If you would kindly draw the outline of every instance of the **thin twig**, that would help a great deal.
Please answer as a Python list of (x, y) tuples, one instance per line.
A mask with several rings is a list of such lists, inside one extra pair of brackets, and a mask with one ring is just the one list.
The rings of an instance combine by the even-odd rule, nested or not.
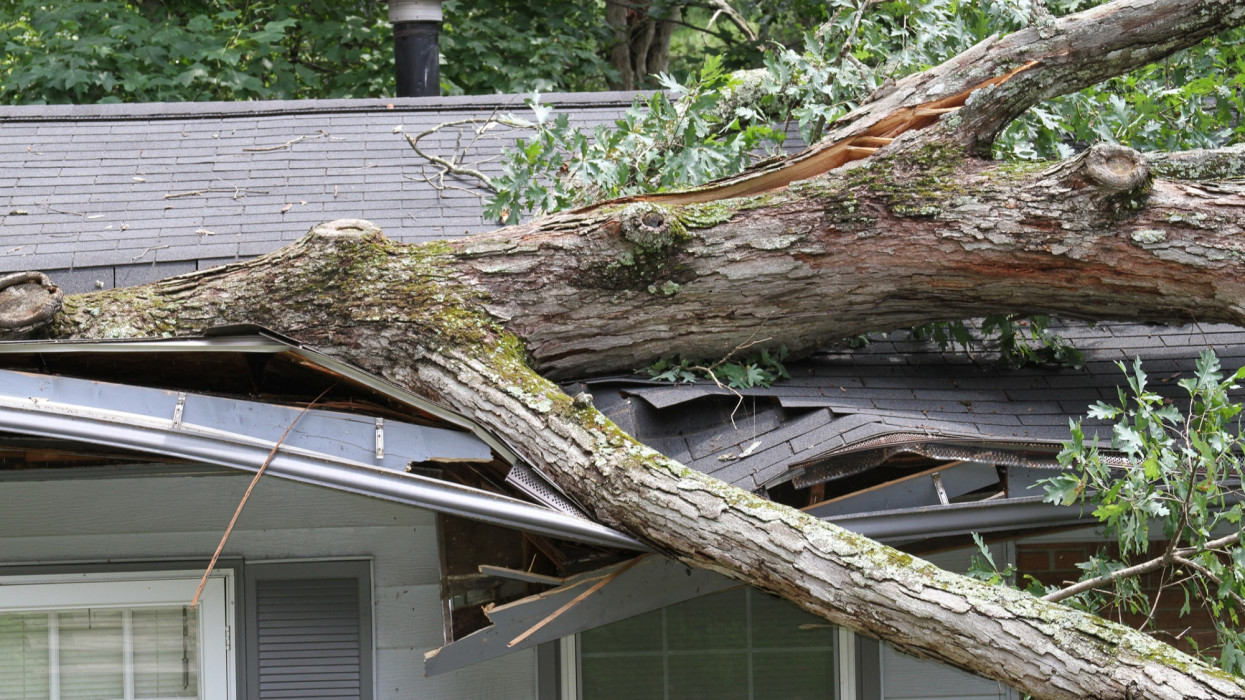
[(736, 10), (725, 0), (710, 0), (710, 5), (717, 9), (706, 25), (705, 29), (706, 33), (719, 15), (724, 15), (740, 30), (749, 41), (754, 42), (758, 41), (758, 35), (747, 23), (740, 13)]
[(1157, 570), (1171, 563), (1172, 559), (1165, 553), (1164, 555), (1145, 562), (1071, 585), (1042, 597), (1041, 599), (1048, 602), (1058, 602), (1078, 594), (1094, 589), (1103, 584)]
[(81, 212), (69, 211), (58, 209), (47, 204), (39, 204), (52, 212), (61, 214), (78, 216), (83, 217), (87, 215)]
[(707, 366), (693, 366), (691, 369), (705, 372), (718, 388), (725, 390), (736, 396), (737, 402), (730, 416), (733, 430), (738, 430), (734, 417), (742, 405), (744, 398), (741, 392), (730, 386), (722, 383), (713, 370), (730, 360), (735, 354), (749, 347), (772, 340), (771, 336), (757, 340), (758, 328), (749, 339), (738, 345), (712, 365)]
[(420, 147), (419, 140), (449, 127), (469, 125), (479, 125), (471, 142), (473, 145), (483, 132), (493, 125), (501, 125), (516, 129), (531, 128), (529, 124), (512, 119), (490, 115), (487, 119), (469, 118), (444, 122), (422, 132), (404, 135), (410, 146), (420, 157), (442, 168), (445, 172), (474, 179), (481, 183), (481, 186), (495, 193), (497, 189), (490, 177), (477, 169), (465, 166), (457, 162), (457, 156), (448, 159), (427, 152)]
[(264, 190), (254, 190), (247, 188), (236, 187), (215, 187), (191, 191), (172, 193), (167, 193), (163, 195), (163, 199), (174, 199), (178, 198), (203, 195), (209, 193), (233, 192), (235, 200), (247, 194), (269, 194), (269, 192)]
[(159, 246), (151, 246), (146, 248), (137, 255), (131, 257), (131, 261), (137, 261), (144, 257), (148, 253), (158, 250), (167, 249), (171, 247), (170, 245), (161, 245)]
[(331, 138), (326, 130), (320, 129), (316, 129), (317, 133), (309, 135), (300, 135), (282, 144), (271, 146), (256, 146), (243, 148), (242, 151), (247, 152), (265, 152), (281, 150), (290, 148), (295, 144), (307, 138)]
[[(1187, 567), (1199, 573), (1217, 585), (1222, 587), (1222, 580), (1208, 569), (1195, 561), (1180, 556), (1173, 557), (1174, 562)], [(1232, 598), (1239, 610), (1245, 611), (1245, 600), (1238, 594), (1228, 590), (1228, 595)]]
[(213, 570), (242, 511), (257, 483), (292, 430), (302, 417), (322, 398), (337, 385), (333, 383), (309, 403), (301, 409), (272, 448), (251, 481), (243, 495), (206, 569), (190, 604), (190, 608), (195, 608), (210, 575)]
[(293, 145), (305, 139), (306, 135), (301, 135), (282, 144), (273, 146), (255, 147), (246, 147), (241, 150), (245, 152), (264, 152), (280, 150), (289, 148)]

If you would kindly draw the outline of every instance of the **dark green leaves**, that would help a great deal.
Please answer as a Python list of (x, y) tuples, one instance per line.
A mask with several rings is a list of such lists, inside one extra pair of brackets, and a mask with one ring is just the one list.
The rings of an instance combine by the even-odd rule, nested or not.
[(32, 0), (12, 0), (0, 12), (0, 102), (12, 104), (214, 100), (287, 99), (315, 97), (364, 97), (392, 92), (392, 37), (383, 5), (365, 1), (342, 3), (318, 0), (296, 3), (255, 0), (180, 0), (158, 3), (106, 0), (46, 4)]
[[(1113, 422), (1110, 447), (1125, 460), (1122, 467), (1108, 461), (1093, 441), (1086, 441), (1079, 423), (1072, 426), (1072, 438), (1058, 458), (1069, 470), (1045, 481), (1046, 501), (1068, 505), (1079, 503), (1089, 507), (1116, 543), (1118, 555), (1107, 552), (1083, 566), (1087, 579), (1106, 575), (1141, 561), (1165, 558), (1159, 591), (1122, 579), (1105, 582), (1079, 601), (1091, 609), (1113, 607), (1149, 618), (1157, 596), (1184, 595), (1186, 612), (1199, 604), (1215, 624), (1220, 665), (1236, 674), (1245, 671), (1240, 616), (1245, 610), (1245, 550), (1241, 549), (1243, 448), (1238, 419), (1241, 408), (1235, 401), (1236, 380), (1245, 375), (1241, 370), (1225, 379), (1219, 360), (1211, 350), (1202, 351), (1193, 376), (1179, 379), (1188, 399), (1177, 403), (1155, 393), (1138, 359), (1129, 367), (1121, 363), (1129, 391), (1121, 391), (1118, 405), (1099, 402), (1090, 408), (1089, 417)], [(1151, 540), (1168, 540), (1156, 547)]]
[(708, 379), (733, 389), (743, 389), (772, 386), (774, 382), (791, 377), (783, 363), (787, 356), (787, 348), (782, 344), (772, 352), (764, 348), (758, 354), (736, 361), (729, 357), (712, 363), (698, 363), (682, 358), (674, 357), (661, 359), (640, 372), (660, 381), (688, 383), (703, 379)]

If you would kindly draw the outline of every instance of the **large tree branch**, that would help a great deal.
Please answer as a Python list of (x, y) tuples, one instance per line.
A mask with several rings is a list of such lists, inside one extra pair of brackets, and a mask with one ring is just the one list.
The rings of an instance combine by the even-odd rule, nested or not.
[(323, 225), (297, 244), (263, 258), (130, 290), (108, 291), (69, 299), (52, 332), (61, 337), (199, 332), (209, 323), (246, 321), (271, 325), (468, 414), (518, 444), (526, 457), (603, 522), (637, 535), (662, 552), (776, 593), (833, 622), (885, 640), (903, 651), (940, 660), (1007, 683), (1040, 697), (1245, 697), (1245, 685), (1138, 633), (1022, 594), (957, 577), (783, 506), (723, 485), (639, 445), (590, 407), (576, 404), (528, 367), (528, 356), (557, 372), (618, 368), (676, 347), (699, 348), (754, 334), (758, 324), (790, 344), (812, 347), (845, 330), (985, 309), (1066, 310), (1087, 303), (1094, 315), (1147, 318), (1216, 314), (1239, 320), (1243, 295), (1236, 234), (1245, 224), (1240, 192), (1214, 207), (1176, 183), (1154, 182), (1147, 201), (1128, 175), (1143, 162), (1129, 151), (1096, 152), (1041, 170), (982, 169), (980, 164), (938, 151), (925, 164), (885, 158), (777, 195), (675, 209), (644, 203), (553, 219), (459, 242), (408, 246), (392, 244), (364, 222)]
[(1245, 22), (1245, 6), (1233, 0), (1119, 0), (1060, 19), (1042, 22), (1002, 38), (990, 37), (938, 67), (905, 78), (889, 89), (876, 93), (856, 110), (834, 123), (822, 140), (801, 154), (690, 191), (632, 197), (622, 201), (650, 201), (668, 204), (686, 204), (761, 193), (820, 175), (864, 157), (906, 135), (901, 144), (910, 147), (933, 142), (958, 143), (970, 153), (987, 155), (995, 137), (1011, 121), (1032, 106), (1141, 67)]
[[(554, 217), (528, 226), (455, 242), (470, 280), (488, 293), (487, 308), (524, 339), (539, 369), (563, 377), (644, 367), (662, 353), (714, 358), (750, 339), (758, 327), (799, 353), (863, 332), (1002, 311), (1155, 321), (1245, 321), (1241, 231), (1245, 228), (1245, 186), (1236, 181), (1210, 185), (1145, 179), (1144, 164), (1133, 151), (1100, 149), (1053, 167), (988, 167), (951, 147), (931, 147), (913, 154), (883, 157), (766, 195), (681, 207), (642, 203)], [(1115, 168), (1133, 179), (1109, 179)], [(695, 319), (698, 332), (688, 334), (686, 325)]]

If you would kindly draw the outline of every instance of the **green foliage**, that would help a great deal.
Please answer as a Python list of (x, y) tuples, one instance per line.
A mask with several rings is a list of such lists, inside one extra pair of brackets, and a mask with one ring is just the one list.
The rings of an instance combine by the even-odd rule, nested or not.
[(772, 386), (779, 379), (789, 379), (790, 375), (784, 364), (788, 351), (784, 344), (772, 352), (765, 348), (756, 354), (734, 362), (728, 357), (711, 364), (700, 363), (676, 356), (658, 360), (647, 368), (637, 371), (656, 380), (677, 383), (689, 383), (705, 379), (736, 389), (743, 389)]
[(989, 350), (997, 353), (999, 363), (1012, 367), (1035, 365), (1057, 365), (1079, 370), (1084, 364), (1083, 354), (1059, 335), (1049, 330), (1050, 318), (1041, 314), (1022, 318), (1014, 314), (987, 315), (982, 319), (979, 334), (972, 331), (964, 321), (928, 323), (911, 329), (914, 338), (936, 342), (944, 351), (957, 345), (967, 352), (980, 342)]
[(48, 4), (34, 0), (10, 0), (0, 12), (0, 102), (10, 104), (273, 99), (370, 96), (392, 90), (391, 33), (383, 5), (373, 0), (340, 3), (318, 0), (296, 3), (230, 0), (182, 0), (160, 3), (108, 0)]
[[(1197, 605), (1205, 608), (1217, 625), (1219, 665), (1233, 673), (1245, 674), (1245, 636), (1241, 632), (1241, 616), (1245, 611), (1245, 550), (1241, 546), (1242, 512), (1243, 442), (1239, 424), (1242, 407), (1228, 395), (1245, 375), (1245, 368), (1226, 378), (1214, 353), (1206, 349), (1199, 358), (1195, 374), (1178, 382), (1190, 397), (1185, 411), (1146, 388), (1148, 379), (1138, 360), (1127, 374), (1128, 390), (1120, 389), (1118, 403), (1099, 402), (1089, 409), (1090, 417), (1114, 422), (1111, 445), (1124, 457), (1127, 465), (1120, 469), (1104, 458), (1095, 441), (1087, 441), (1079, 421), (1071, 426), (1072, 437), (1058, 457), (1068, 470), (1044, 482), (1047, 502), (1089, 507), (1118, 545), (1118, 558), (1105, 552), (1080, 565), (1086, 579), (1106, 576), (1138, 561), (1161, 558), (1163, 584), (1183, 595), (1185, 613)], [(1118, 578), (1078, 597), (1077, 603), (1094, 610), (1115, 609), (1151, 620), (1155, 602), (1135, 578)], [(1154, 551), (1149, 538), (1158, 532), (1168, 543), (1160, 552)]]
[(995, 155), (1004, 158), (1041, 159), (1064, 158), (1092, 143), (1103, 141), (1123, 144), (1143, 151), (1220, 147), (1240, 140), (1245, 134), (1245, 125), (1238, 116), (1245, 110), (1245, 29), (1234, 30), (1138, 70), (1032, 108), (1024, 117), (1013, 122), (995, 143)]
[(611, 127), (598, 127), (590, 135), (533, 103), (535, 136), (522, 139), (506, 156), (503, 176), (493, 179), (496, 191), (486, 211), (511, 223), (528, 214), (548, 213), (606, 198), (692, 186), (738, 173), (757, 160), (777, 154), (789, 124), (795, 124), (806, 141), (816, 140), (826, 124), (852, 110), (887, 78), (901, 76), (939, 63), (987, 35), (998, 3), (987, 3), (985, 11), (972, 4), (947, 1), (874, 3), (867, 0), (835, 0), (833, 18), (817, 34), (806, 37), (803, 52), (779, 47), (765, 59), (765, 70), (746, 76), (726, 72), (721, 55), (708, 55), (698, 73), (681, 81), (668, 73), (656, 77), (663, 91), (637, 103)]
[[(591, 136), (571, 125), (565, 115), (551, 116), (551, 111), (534, 96), (528, 103), (535, 116), (528, 124), (535, 134), (520, 140), (504, 156), (503, 173), (492, 180), (497, 191), (484, 210), (512, 224), (527, 213), (549, 213), (602, 199), (700, 184), (719, 177), (739, 172), (756, 158), (758, 149), (776, 150), (783, 140), (783, 133), (761, 122), (746, 124), (732, 112), (721, 109), (739, 85), (738, 78), (722, 70), (720, 60), (708, 59), (696, 80), (685, 86), (666, 74), (659, 77), (665, 90), (638, 101), (611, 127), (598, 127)], [(522, 122), (514, 116), (506, 116), (508, 122)]]
[(550, 0), (447, 0), (443, 6), (444, 20), (440, 43), (443, 56), (442, 81), (444, 91), (450, 95), (469, 94), (604, 90), (615, 73), (603, 56), (613, 36), (604, 20), (604, 2), (554, 2)]
[(978, 552), (971, 559), (969, 568), (965, 575), (995, 585), (1004, 585), (1009, 583), (1016, 573), (1015, 564), (1009, 564), (1002, 569), (998, 567), (988, 546), (980, 535), (976, 533), (970, 533)]

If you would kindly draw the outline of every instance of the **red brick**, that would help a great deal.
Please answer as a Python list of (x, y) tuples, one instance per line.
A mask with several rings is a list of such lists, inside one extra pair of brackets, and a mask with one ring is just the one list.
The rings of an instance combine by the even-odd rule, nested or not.
[(1075, 549), (1060, 549), (1054, 553), (1054, 568), (1061, 570), (1076, 570), (1076, 564), (1083, 562), (1090, 557), (1089, 547), (1083, 546)]
[(1017, 566), (1021, 572), (1032, 574), (1038, 572), (1045, 572), (1051, 569), (1051, 558), (1050, 551), (1040, 550), (1038, 551), (1019, 551), (1017, 558)]

